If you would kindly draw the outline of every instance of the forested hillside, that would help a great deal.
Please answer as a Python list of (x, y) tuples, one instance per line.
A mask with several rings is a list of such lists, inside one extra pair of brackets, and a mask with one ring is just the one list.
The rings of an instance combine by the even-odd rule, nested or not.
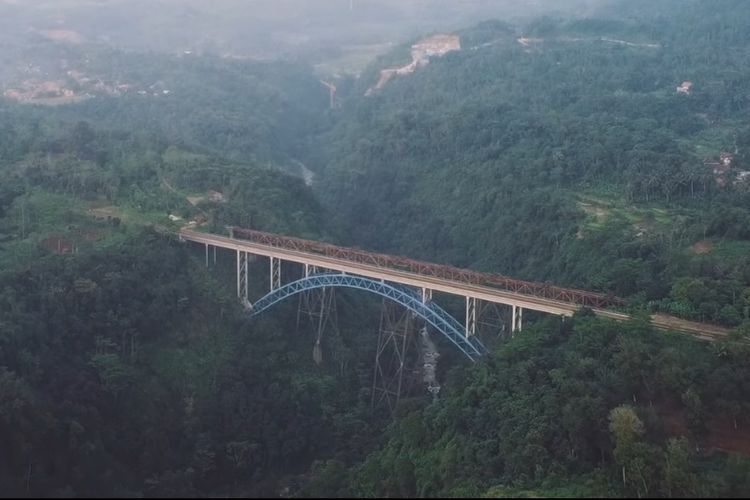
[[(330, 207), (336, 207), (352, 243), (463, 266), (611, 292), (631, 299), (633, 303), (690, 317), (736, 325), (747, 318), (750, 244), (750, 213), (748, 95), (750, 45), (749, 12), (737, 2), (700, 3), (659, 2), (661, 17), (645, 7), (631, 9), (640, 16), (565, 21), (545, 17), (523, 28), (490, 21), (460, 33), (463, 49), (436, 59), (410, 76), (398, 77), (368, 99), (361, 97), (377, 78), (376, 71), (366, 73), (325, 143), (329, 145), (319, 161), (326, 174), (321, 192)], [(693, 82), (688, 93), (676, 90), (685, 82)], [(391, 58), (373, 69), (395, 64)], [(722, 166), (722, 152), (731, 166)]]
[[(741, 1), (607, 1), (590, 17), (543, 17), (532, 22), (488, 21), (459, 31), (460, 47), (415, 63), (408, 43), (377, 59), (358, 78), (326, 76), (338, 86), (333, 108), (317, 69), (305, 63), (224, 58), (187, 51), (175, 55), (129, 52), (89, 41), (69, 43), (33, 35), (29, 46), (8, 40), (0, 69), (0, 452), (0, 496), (247, 497), (541, 496), (740, 497), (750, 494), (750, 351), (750, 12)], [(439, 395), (427, 393), (423, 368), (408, 373), (403, 396), (392, 413), (372, 396), (381, 302), (365, 293), (337, 290), (337, 322), (322, 338), (322, 361), (313, 355), (317, 322), (297, 321), (298, 303), (290, 300), (252, 321), (235, 296), (236, 254), (220, 252), (207, 268), (202, 249), (179, 241), (175, 234), (182, 226), (223, 235), (234, 225), (620, 295), (635, 318), (626, 324), (600, 320), (585, 309), (569, 320), (528, 313), (523, 331), (512, 336), (499, 326), (485, 339), (492, 353), (474, 364), (437, 335)], [(644, 320), (655, 310), (732, 327), (732, 335), (712, 343), (654, 330)], [(260, 258), (252, 264), (251, 296), (267, 293), (268, 263)], [(378, 86), (383, 70), (410, 66), (410, 71), (394, 72)]]
[(0, 444), (0, 482), (4, 496), (193, 496), (198, 495), (277, 496), (279, 478), (304, 471), (313, 457), (327, 456), (344, 444), (352, 456), (359, 456), (348, 436), (356, 429), (366, 441), (367, 424), (359, 419), (365, 414), (347, 380), (318, 370), (309, 355), (310, 338), (295, 332), (293, 319), (249, 325), (222, 284), (232, 279), (205, 272), (174, 239), (143, 230), (114, 245), (70, 256), (41, 258), (32, 266), (0, 274)]
[[(175, 231), (187, 223), (225, 234), (225, 225), (241, 225), (292, 234), (325, 236), (323, 209), (300, 177), (282, 172), (283, 166), (261, 166), (250, 156), (241, 162), (210, 154), (199, 144), (190, 151), (156, 127), (150, 132), (128, 122), (86, 121), (87, 111), (74, 108), (53, 111), (2, 102), (0, 146), (0, 264), (0, 492), (10, 496), (275, 496), (290, 480), (284, 478), (304, 472), (314, 458), (335, 456), (362, 457), (363, 451), (349, 443), (350, 427), (361, 434), (361, 447), (369, 447), (380, 421), (370, 418), (362, 396), (359, 371), (373, 346), (347, 347), (338, 336), (324, 340), (326, 358), (347, 359), (352, 369), (342, 376), (317, 367), (310, 356), (312, 341), (306, 328), (297, 329), (292, 314), (250, 324), (232, 292), (234, 255), (219, 255), (216, 267), (204, 269), (202, 255), (177, 242)], [(253, 294), (262, 294), (261, 282), (253, 282)]]
[(363, 497), (507, 497), (522, 496), (587, 497), (609, 495), (684, 497), (742, 496), (747, 490), (750, 462), (746, 457), (720, 454), (716, 447), (727, 446), (726, 431), (743, 427), (748, 375), (746, 346), (730, 344), (708, 349), (677, 337), (661, 338), (642, 325), (616, 325), (582, 317), (560, 328), (556, 321), (546, 322), (499, 348), (487, 362), (454, 371), (449, 377), (449, 390), (440, 403), (424, 407), (406, 406), (389, 429), (385, 446), (348, 471), (335, 460), (318, 465), (314, 482), (304, 492), (314, 497), (329, 494)]

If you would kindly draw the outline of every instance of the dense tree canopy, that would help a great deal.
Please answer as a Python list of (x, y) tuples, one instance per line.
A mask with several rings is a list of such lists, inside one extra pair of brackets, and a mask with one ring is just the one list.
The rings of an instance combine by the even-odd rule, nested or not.
[[(750, 189), (741, 172), (750, 169), (746, 156), (750, 38), (748, 13), (736, 2), (722, 2), (719, 16), (706, 2), (668, 3), (674, 15), (654, 16), (651, 8), (632, 9), (639, 14), (619, 19), (561, 20), (546, 18), (516, 30), (502, 23), (486, 23), (460, 33), (463, 49), (435, 59), (413, 74), (392, 79), (370, 98), (361, 96), (377, 77), (375, 71), (364, 75), (324, 144), (322, 198), (339, 212), (345, 234), (353, 243), (450, 263), (611, 292), (631, 298), (634, 304), (734, 326), (747, 319), (744, 300), (716, 301), (719, 307), (704, 307), (705, 301), (678, 299), (680, 282), (695, 279), (711, 290), (730, 289), (734, 298), (748, 290), (747, 262)], [(703, 239), (729, 250), (697, 255), (690, 248)], [(717, 175), (721, 152), (732, 155), (730, 170)], [(689, 79), (694, 84), (688, 95), (675, 89)], [(373, 68), (399, 64), (386, 58)]]
[[(0, 492), (24, 496), (634, 496), (746, 496), (750, 490), (750, 371), (747, 366), (750, 311), (750, 84), (750, 12), (741, 1), (612, 2), (588, 19), (542, 18), (521, 26), (492, 20), (459, 32), (462, 47), (365, 96), (383, 69), (409, 63), (408, 43), (379, 59), (358, 77), (337, 80), (340, 107), (330, 110), (327, 92), (312, 68), (291, 61), (260, 62), (189, 54), (173, 56), (38, 41), (26, 52), (95, 74), (103, 87), (127, 83), (132, 91), (101, 91), (56, 107), (0, 101)], [(392, 414), (371, 403), (379, 304), (363, 294), (339, 292), (337, 326), (322, 337), (323, 362), (312, 355), (317, 322), (297, 321), (297, 304), (283, 304), (267, 316), (249, 321), (234, 293), (235, 254), (223, 253), (206, 269), (202, 250), (178, 242), (174, 232), (184, 225), (221, 234), (236, 225), (617, 294), (637, 319), (656, 311), (734, 327), (732, 336), (711, 344), (652, 330), (643, 318), (620, 324), (597, 319), (586, 310), (569, 320), (531, 315), (522, 332), (511, 338), (493, 331), (486, 340), (493, 352), (479, 363), (469, 363), (438, 338), (440, 390), (436, 399), (426, 392), (421, 369), (407, 375), (409, 387)], [(267, 292), (267, 261), (252, 262), (254, 298)]]

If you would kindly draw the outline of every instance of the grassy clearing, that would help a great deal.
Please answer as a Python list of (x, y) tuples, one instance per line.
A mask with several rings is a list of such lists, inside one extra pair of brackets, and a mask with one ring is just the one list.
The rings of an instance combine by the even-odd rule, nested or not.
[(721, 240), (723, 241), (716, 242), (711, 253), (715, 255), (720, 260), (726, 262), (732, 262), (746, 258), (750, 253), (750, 242), (746, 241), (726, 240)]
[(40, 190), (32, 190), (15, 200), (4, 219), (0, 220), (0, 231), (5, 237), (5, 242), (0, 248), (0, 265), (9, 266), (31, 262), (57, 250), (67, 252), (92, 246), (114, 229), (112, 225), (98, 221), (87, 214), (87, 205), (85, 201), (68, 196), (51, 193)]
[(744, 125), (737, 123), (728, 122), (706, 128), (699, 133), (692, 137), (678, 140), (686, 150), (693, 151), (699, 158), (718, 160), (721, 153), (734, 151), (737, 131), (741, 129)]
[(123, 243), (131, 229), (148, 226), (164, 231), (177, 232), (187, 221), (171, 221), (165, 211), (143, 210), (131, 205), (116, 206), (105, 200), (91, 201), (35, 189), (16, 199), (4, 218), (0, 220), (0, 266), (8, 267), (27, 264), (54, 253), (67, 253), (98, 249)]
[(584, 224), (584, 229), (591, 230), (601, 230), (609, 223), (616, 221), (626, 221), (638, 232), (648, 233), (665, 229), (679, 220), (690, 215), (690, 211), (686, 209), (668, 208), (657, 206), (650, 206), (646, 204), (635, 205), (627, 201), (621, 193), (613, 192), (608, 189), (604, 188), (598, 191), (588, 191), (574, 194), (577, 204), (588, 216)]

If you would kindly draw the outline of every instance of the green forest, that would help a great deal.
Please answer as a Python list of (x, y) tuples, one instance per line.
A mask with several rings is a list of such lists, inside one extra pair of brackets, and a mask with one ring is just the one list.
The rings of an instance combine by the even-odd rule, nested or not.
[[(39, 40), (12, 57), (36, 57), (80, 96), (63, 103), (21, 97), (25, 82), (3, 81), (0, 108), (0, 497), (620, 497), (746, 497), (750, 490), (750, 12), (741, 0), (631, 1), (605, 2), (593, 17), (541, 17), (525, 23), (491, 20), (457, 31), (462, 47), (372, 90), (384, 69), (410, 64), (409, 47), (423, 35), (374, 60), (358, 77), (338, 75), (334, 107), (316, 69), (300, 60), (244, 60), (202, 54), (135, 52), (91, 43), (75, 45)], [(433, 398), (416, 370), (394, 410), (372, 402), (381, 302), (363, 292), (337, 291), (337, 326), (322, 337), (322, 363), (314, 354), (316, 323), (298, 320), (298, 303), (292, 300), (252, 320), (235, 296), (235, 253), (221, 251), (207, 267), (202, 248), (179, 241), (180, 227), (226, 235), (229, 225), (250, 228), (623, 297), (633, 320), (623, 323), (601, 319), (585, 308), (570, 319), (530, 314), (522, 332), (510, 336), (504, 327), (483, 338), (491, 353), (474, 363), (437, 335), (439, 394)], [(652, 328), (647, 319), (653, 312), (723, 326), (733, 333), (711, 342)], [(261, 297), (269, 288), (267, 260), (251, 263), (251, 297)]]
[[(530, 49), (519, 43), (517, 29), (500, 23), (486, 23), (462, 33), (463, 43), (477, 49), (448, 54), (408, 78), (396, 79), (372, 99), (353, 99), (329, 134), (328, 147), (319, 162), (324, 173), (324, 199), (338, 208), (345, 234), (368, 247), (532, 279), (612, 292), (642, 307), (735, 326), (747, 320), (750, 243), (750, 185), (732, 179), (749, 167), (746, 150), (750, 145), (747, 86), (750, 33), (747, 13), (735, 2), (719, 2), (726, 8), (717, 15), (711, 2), (691, 3), (692, 8), (670, 18), (558, 21), (544, 18), (526, 27), (520, 34), (539, 41)], [(705, 160), (718, 160), (723, 151), (735, 156), (722, 186)], [(699, 240), (713, 246), (715, 252), (696, 254), (691, 248)], [(686, 79), (695, 83), (689, 96), (674, 91)], [(631, 39), (635, 48), (602, 40)], [(370, 75), (357, 92), (363, 92), (375, 77)]]

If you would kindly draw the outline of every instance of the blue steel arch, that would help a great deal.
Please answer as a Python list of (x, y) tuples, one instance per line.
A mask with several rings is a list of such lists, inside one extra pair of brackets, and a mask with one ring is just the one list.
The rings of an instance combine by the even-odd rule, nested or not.
[(392, 300), (414, 312), (434, 327), (454, 344), (468, 357), (474, 361), (488, 352), (481, 342), (476, 337), (468, 338), (464, 335), (465, 329), (459, 322), (448, 313), (433, 302), (423, 303), (420, 295), (411, 290), (371, 279), (353, 275), (334, 273), (324, 273), (310, 276), (288, 284), (273, 291), (258, 300), (252, 307), (251, 317), (258, 315), (280, 302), (296, 294), (319, 288), (332, 287), (340, 287), (351, 288), (368, 291)]

